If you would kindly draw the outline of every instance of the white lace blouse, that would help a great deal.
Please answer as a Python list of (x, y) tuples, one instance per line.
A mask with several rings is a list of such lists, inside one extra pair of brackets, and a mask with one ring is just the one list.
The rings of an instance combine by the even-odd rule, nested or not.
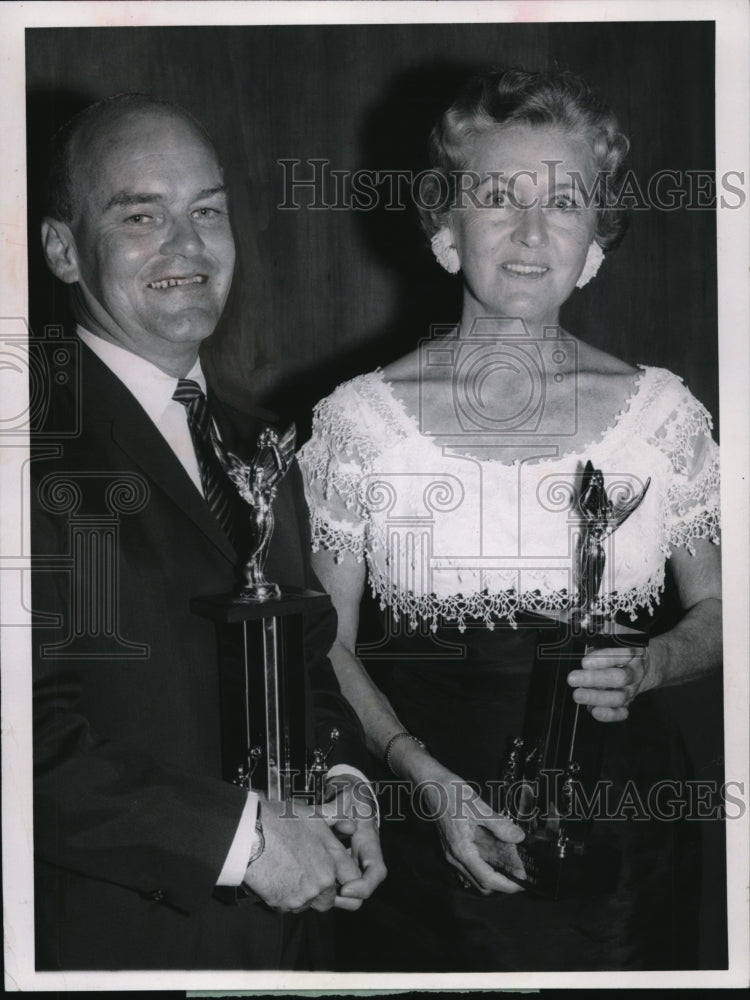
[(600, 439), (579, 452), (556, 457), (512, 462), (476, 458), (438, 444), (422, 433), (379, 370), (345, 382), (315, 408), (312, 438), (299, 452), (312, 519), (313, 549), (330, 548), (340, 560), (346, 552), (367, 563), (373, 594), (397, 616), (404, 614), (414, 626), (421, 617), (435, 629), (440, 617), (463, 625), (467, 618), (483, 620), (491, 629), (498, 619), (511, 620), (518, 611), (547, 611), (569, 607), (576, 588), (574, 565), (581, 524), (574, 503), (586, 459), (602, 470), (610, 501), (630, 498), (651, 478), (642, 504), (607, 541), (605, 569), (598, 601), (605, 614), (623, 611), (634, 617), (638, 607), (652, 611), (664, 586), (665, 562), (672, 546), (688, 548), (700, 537), (719, 542), (719, 457), (708, 412), (669, 370), (644, 367), (625, 407)]

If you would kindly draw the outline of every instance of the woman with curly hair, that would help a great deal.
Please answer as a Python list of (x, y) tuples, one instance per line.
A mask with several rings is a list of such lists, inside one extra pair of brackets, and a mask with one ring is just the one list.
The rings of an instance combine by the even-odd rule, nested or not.
[[(421, 970), (581, 970), (683, 968), (694, 965), (698, 874), (689, 824), (638, 807), (660, 783), (688, 776), (668, 690), (705, 674), (721, 661), (718, 458), (709, 415), (676, 376), (662, 368), (632, 366), (560, 328), (560, 307), (589, 280), (623, 236), (624, 218), (615, 201), (627, 143), (613, 115), (590, 88), (571, 74), (513, 71), (489, 73), (471, 82), (437, 124), (431, 136), (432, 169), (422, 190), (422, 219), (437, 261), (464, 284), (460, 321), (389, 366), (343, 384), (317, 407), (312, 437), (301, 453), (312, 517), (316, 571), (337, 607), (340, 631), (331, 655), (343, 691), (360, 716), (372, 751), (415, 792), (411, 816), (383, 822), (389, 878), (369, 909), (370, 920), (382, 919), (362, 968)], [(567, 675), (570, 697), (606, 730), (601, 779), (614, 794), (592, 824), (592, 836), (616, 843), (620, 861), (618, 881), (607, 892), (544, 900), (518, 886), (524, 872), (516, 847), (523, 835), (493, 796), (512, 738), (521, 732), (539, 636), (537, 614), (563, 614), (577, 604), (568, 526), (586, 462), (603, 471), (605, 489), (615, 480), (636, 494), (651, 480), (641, 504), (612, 536), (595, 609), (605, 617), (632, 619), (660, 604), (668, 561), (684, 612), (676, 625), (641, 647), (619, 646), (592, 651)], [(375, 678), (357, 655), (361, 596), (368, 582), (389, 623), (377, 654), (390, 668)]]

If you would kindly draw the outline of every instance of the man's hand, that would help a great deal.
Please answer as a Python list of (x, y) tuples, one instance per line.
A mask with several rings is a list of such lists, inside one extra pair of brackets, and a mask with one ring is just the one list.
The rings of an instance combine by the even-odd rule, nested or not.
[[(350, 853), (335, 834), (335, 803), (328, 803), (319, 808), (295, 801), (283, 803), (262, 801), (262, 819), (265, 848), (259, 858), (247, 867), (243, 882), (270, 907), (285, 912), (300, 912), (309, 908), (324, 911), (337, 904), (337, 887), (360, 880), (362, 873)], [(346, 901), (355, 904), (346, 908), (357, 909), (361, 904), (361, 898)]]
[(327, 781), (326, 790), (328, 798), (324, 806), (335, 833), (348, 847), (352, 858), (361, 871), (361, 876), (342, 885), (335, 903), (338, 908), (356, 910), (371, 895), (387, 874), (380, 847), (377, 825), (377, 808), (370, 786), (355, 775), (338, 774)]
[(575, 688), (573, 698), (577, 703), (588, 706), (594, 718), (603, 722), (614, 722), (626, 720), (629, 713), (628, 706), (638, 694), (656, 685), (648, 648), (619, 647), (594, 650), (583, 657), (580, 669), (571, 671), (567, 678), (568, 684)]

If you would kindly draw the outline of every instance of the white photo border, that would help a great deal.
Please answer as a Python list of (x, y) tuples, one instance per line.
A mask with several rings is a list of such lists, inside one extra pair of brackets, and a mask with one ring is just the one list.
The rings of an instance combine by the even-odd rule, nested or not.
[[(0, 279), (4, 332), (21, 330), (28, 315), (24, 31), (32, 27), (85, 27), (270, 24), (494, 22), (715, 21), (716, 34), (716, 172), (748, 171), (748, 29), (750, 6), (740, 0), (604, 0), (503, 2), (288, 2), (218, 2), (194, 4), (158, 2), (5, 3), (0, 14), (4, 42), (0, 71), (0, 134), (4, 139), (4, 182), (0, 188)], [(220, 972), (36, 973), (33, 960), (30, 631), (21, 617), (0, 630), (2, 673), (3, 884), (6, 990), (187, 990), (191, 992), (262, 991), (434, 990), (569, 987), (727, 987), (748, 985), (748, 814), (727, 824), (730, 969), (707, 972), (462, 974)], [(725, 758), (732, 778), (744, 783), (745, 804), (748, 790), (748, 684), (749, 642), (748, 525), (750, 354), (748, 311), (748, 205), (739, 211), (717, 210), (720, 410), (722, 433), (722, 484), (725, 665)], [(2, 510), (0, 521), (0, 621), (6, 624), (8, 608), (29, 607), (28, 524), (22, 522), (23, 491), (28, 492), (28, 448), (14, 438), (7, 450), (2, 438), (2, 415), (22, 412), (27, 403), (25, 380), (0, 371), (3, 382), (0, 427)]]

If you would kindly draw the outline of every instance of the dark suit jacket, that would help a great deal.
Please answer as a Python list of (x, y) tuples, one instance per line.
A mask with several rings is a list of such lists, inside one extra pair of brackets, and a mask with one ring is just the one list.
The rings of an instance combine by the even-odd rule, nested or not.
[[(230, 591), (238, 556), (173, 453), (128, 389), (81, 343), (81, 391), (53, 391), (46, 427), (77, 432), (60, 438), (56, 456), (49, 437), (33, 443), (32, 484), (33, 603), (38, 625), (34, 634), (35, 853), (36, 857), (37, 968), (270, 968), (310, 962), (298, 946), (306, 922), (282, 917), (253, 901), (226, 903), (214, 889), (246, 800), (244, 791), (222, 778), (222, 730), (216, 633), (211, 623), (191, 613), (190, 598)], [(320, 589), (310, 570), (307, 516), (296, 466), (281, 482), (274, 507), (276, 526), (266, 567), (269, 579), (292, 586)], [(363, 766), (356, 719), (337, 691), (326, 655), (335, 633), (335, 614), (330, 610), (306, 618), (307, 667), (320, 690), (316, 723), (330, 728), (331, 720), (344, 731), (338, 758)], [(240, 424), (253, 441), (261, 422), (223, 409), (221, 420), (225, 434)]]

